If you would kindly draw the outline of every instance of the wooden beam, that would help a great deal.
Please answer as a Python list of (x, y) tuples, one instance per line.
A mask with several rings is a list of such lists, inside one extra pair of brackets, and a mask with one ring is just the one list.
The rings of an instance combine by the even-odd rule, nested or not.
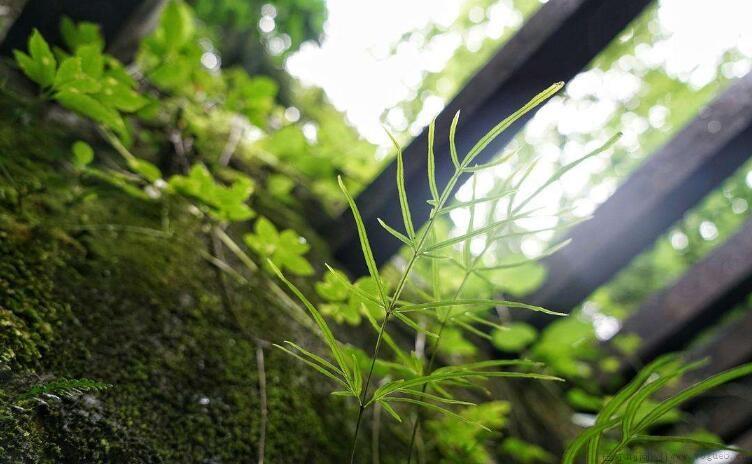
[[(734, 441), (735, 445), (743, 449), (752, 450), (752, 429), (747, 430), (747, 431)], [(748, 464), (752, 463), (752, 457), (739, 454), (732, 462), (732, 464)]]
[[(624, 322), (621, 332), (637, 334), (642, 340), (635, 356), (642, 363), (650, 361), (659, 354), (680, 349), (704, 327), (708, 326), (719, 318), (723, 313), (742, 301), (747, 297), (752, 289), (752, 219), (746, 222), (738, 232), (688, 271), (672, 285), (647, 299), (633, 315)], [(723, 351), (720, 347), (713, 353), (736, 357), (737, 353), (728, 353), (728, 347), (723, 346)]]
[[(458, 150), (463, 153), (500, 120), (518, 108), (534, 95), (554, 82), (569, 80), (579, 72), (649, 4), (651, 0), (551, 0), (540, 8), (502, 48), (468, 83), (437, 117), (436, 173), (439, 184), (444, 184), (453, 173), (446, 140), (451, 119), (457, 110), (462, 110), (457, 139)], [(399, 224), (401, 220), (395, 179), (396, 165), (392, 162), (357, 198), (373, 246), (376, 262), (382, 265), (398, 251), (400, 244), (377, 224), (377, 217), (391, 224)], [(405, 168), (408, 191), (415, 223), (418, 227), (426, 221), (429, 211), (426, 200), (430, 199), (426, 170), (427, 131), (425, 130), (405, 150)], [(328, 241), (337, 260), (354, 275), (366, 274), (353, 219), (348, 210), (339, 217), (319, 227), (319, 231)], [(525, 118), (496, 140), (479, 158), (480, 163), (499, 151), (525, 123)]]
[[(573, 240), (568, 246), (543, 261), (548, 271), (548, 277), (537, 291), (525, 298), (525, 302), (568, 313), (600, 286), (608, 281), (637, 255), (648, 247), (689, 209), (730, 175), (752, 155), (752, 73), (738, 80), (706, 107), (671, 140), (643, 163), (594, 214), (592, 219), (577, 226), (567, 235)], [(542, 327), (550, 320), (537, 314), (530, 320), (535, 326)], [(713, 287), (713, 274), (706, 274), (700, 288)]]
[(28, 38), (34, 28), (38, 29), (49, 42), (56, 45), (63, 44), (59, 29), (61, 17), (67, 16), (76, 21), (89, 21), (99, 24), (108, 45), (108, 51), (125, 62), (133, 57), (139, 41), (145, 35), (156, 25), (158, 13), (166, 0), (29, 0), (14, 23), (0, 46), (0, 55), (10, 55), (13, 49), (25, 49)]

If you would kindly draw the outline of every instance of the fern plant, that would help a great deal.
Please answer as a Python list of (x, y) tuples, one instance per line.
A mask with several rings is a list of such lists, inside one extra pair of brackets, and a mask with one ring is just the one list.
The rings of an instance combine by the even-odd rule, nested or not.
[[(618, 455), (629, 447), (636, 444), (675, 442), (697, 445), (708, 450), (727, 449), (746, 454), (742, 449), (721, 443), (681, 436), (655, 436), (649, 434), (649, 429), (677, 407), (716, 387), (748, 375), (752, 374), (752, 362), (717, 374), (694, 384), (665, 399), (646, 411), (644, 407), (650, 397), (684, 374), (704, 364), (706, 360), (685, 364), (678, 354), (667, 354), (658, 358), (640, 371), (633, 380), (608, 401), (598, 414), (593, 426), (583, 431), (567, 448), (562, 460), (562, 464), (573, 464), (578, 456), (585, 450), (587, 464), (614, 462)], [(620, 436), (616, 445), (609, 449), (603, 450), (601, 437), (611, 429), (619, 429)]]
[[(333, 277), (379, 309), (380, 322), (370, 321), (376, 331), (376, 336), (367, 370), (363, 371), (354, 356), (348, 357), (341, 343), (336, 339), (320, 311), (270, 262), (278, 276), (305, 305), (324, 336), (330, 359), (311, 352), (290, 341), (278, 347), (332, 380), (342, 388), (333, 394), (354, 398), (358, 405), (350, 462), (355, 462), (358, 435), (365, 410), (377, 404), (397, 420), (402, 420), (394, 405), (403, 404), (432, 410), (466, 421), (465, 417), (452, 411), (451, 406), (472, 404), (454, 398), (447, 389), (459, 386), (472, 386), (491, 378), (523, 378), (545, 380), (562, 380), (556, 377), (529, 370), (539, 369), (541, 365), (525, 360), (491, 360), (432, 369), (444, 326), (455, 317), (454, 309), (503, 306), (541, 312), (555, 316), (565, 315), (544, 308), (514, 301), (482, 298), (461, 298), (461, 289), (451, 298), (442, 298), (438, 281), (434, 278), (434, 294), (421, 303), (401, 299), (418, 260), (431, 260), (435, 270), (439, 260), (449, 259), (443, 251), (465, 244), (466, 260), (462, 265), (468, 275), (478, 271), (474, 267), (479, 261), (470, 258), (469, 242), (476, 237), (485, 237), (487, 243), (504, 238), (507, 227), (522, 219), (531, 217), (533, 212), (524, 210), (532, 198), (581, 161), (600, 152), (612, 144), (616, 137), (594, 152), (559, 171), (530, 195), (509, 209), (505, 217), (478, 228), (470, 227), (464, 234), (440, 240), (436, 238), (434, 227), (439, 219), (457, 208), (471, 208), (477, 204), (491, 202), (512, 193), (512, 189), (490, 197), (478, 198), (456, 205), (450, 205), (452, 195), (462, 178), (503, 163), (506, 157), (484, 164), (473, 163), (481, 151), (513, 123), (563, 88), (563, 83), (556, 83), (536, 96), (528, 103), (498, 124), (475, 144), (461, 159), (456, 148), (455, 137), (459, 113), (452, 120), (449, 135), (450, 156), (455, 171), (440, 191), (435, 178), (434, 139), (434, 123), (430, 125), (427, 165), (432, 207), (427, 221), (422, 229), (416, 230), (411, 214), (405, 184), (403, 155), (397, 144), (397, 186), (404, 233), (380, 220), (381, 226), (407, 247), (408, 257), (393, 289), (389, 292), (376, 264), (366, 230), (357, 205), (340, 177), (339, 183), (354, 218), (365, 263), (371, 278), (377, 285), (372, 295), (350, 285), (343, 275), (329, 268)], [(438, 317), (440, 324), (439, 334), (429, 333), (435, 340), (433, 353), (426, 369), (420, 368), (414, 377), (387, 379), (371, 392), (374, 370), (385, 342), (396, 351), (388, 331), (389, 323), (395, 319), (419, 331), (424, 330), (410, 317), (416, 314)], [(494, 324), (476, 316), (470, 323), (456, 321), (480, 333), (472, 324)]]

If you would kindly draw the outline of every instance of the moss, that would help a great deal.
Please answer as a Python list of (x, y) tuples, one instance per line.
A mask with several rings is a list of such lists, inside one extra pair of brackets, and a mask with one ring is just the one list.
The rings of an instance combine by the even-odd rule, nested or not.
[[(229, 463), (255, 461), (260, 429), (259, 383), (256, 356), (257, 340), (307, 339), (287, 314), (288, 309), (267, 290), (270, 284), (264, 275), (248, 275), (249, 284), (223, 277), (199, 253), (210, 248), (200, 223), (190, 215), (170, 210), (172, 237), (157, 232), (162, 226), (164, 205), (136, 200), (119, 191), (78, 178), (64, 166), (70, 140), (61, 132), (43, 123), (21, 123), (37, 119), (6, 111), (0, 115), (0, 357), (0, 462), (186, 462)], [(276, 350), (265, 347), (268, 411), (266, 459), (275, 463), (343, 462), (342, 433), (352, 427), (347, 403), (329, 397), (320, 386), (322, 381)], [(114, 385), (109, 390), (69, 399), (44, 398), (21, 411), (15, 406), (20, 395), (33, 384), (60, 377), (93, 379)]]

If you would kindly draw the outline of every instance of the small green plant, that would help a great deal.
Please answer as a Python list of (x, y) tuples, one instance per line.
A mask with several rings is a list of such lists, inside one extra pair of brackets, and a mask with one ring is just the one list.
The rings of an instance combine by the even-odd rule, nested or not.
[[(641, 370), (633, 380), (605, 404), (598, 414), (594, 425), (584, 431), (569, 445), (563, 457), (562, 464), (572, 464), (585, 448), (587, 464), (595, 464), (614, 461), (618, 455), (632, 445), (656, 443), (675, 442), (697, 445), (706, 449), (728, 449), (740, 452), (746, 452), (736, 447), (731, 447), (721, 443), (683, 436), (655, 436), (649, 434), (649, 429), (675, 410), (679, 406), (711, 389), (740, 378), (752, 374), (752, 364), (747, 364), (722, 372), (692, 385), (650, 407), (645, 407), (651, 396), (684, 374), (704, 364), (705, 360), (686, 364), (677, 354), (669, 354), (660, 357)], [(620, 429), (620, 436), (616, 444), (609, 449), (603, 450), (601, 436), (613, 429)]]
[(279, 232), (272, 222), (262, 216), (255, 222), (254, 233), (244, 235), (244, 242), (262, 258), (268, 259), (280, 269), (285, 269), (293, 274), (306, 276), (313, 274), (314, 270), (310, 264), (303, 256), (310, 248), (303, 237), (299, 236), (294, 230), (289, 229)]
[[(365, 262), (375, 287), (374, 292), (366, 292), (350, 284), (342, 274), (330, 269), (331, 273), (317, 289), (331, 301), (345, 302), (350, 294), (356, 294), (377, 308), (375, 317), (370, 311), (362, 311), (376, 331), (377, 337), (367, 367), (363, 370), (355, 357), (349, 357), (327, 324), (321, 312), (274, 266), (279, 277), (304, 304), (317, 324), (329, 349), (331, 361), (290, 342), (279, 348), (304, 362), (343, 388), (333, 394), (354, 398), (359, 404), (352, 443), (351, 462), (355, 461), (359, 432), (364, 411), (377, 404), (398, 421), (402, 420), (396, 406), (403, 405), (436, 411), (449, 417), (485, 428), (465, 415), (454, 412), (452, 407), (473, 405), (472, 402), (457, 399), (448, 391), (457, 386), (472, 386), (491, 378), (522, 378), (546, 380), (562, 380), (536, 371), (543, 366), (526, 360), (494, 360), (432, 368), (445, 327), (450, 324), (484, 335), (475, 325), (500, 327), (475, 313), (496, 305), (542, 312), (556, 317), (564, 315), (539, 307), (512, 301), (483, 298), (462, 298), (461, 289), (451, 298), (443, 298), (438, 277), (438, 261), (452, 259), (442, 253), (459, 245), (465, 249), (465, 261), (457, 264), (466, 271), (466, 277), (481, 272), (469, 249), (471, 240), (482, 236), (489, 243), (502, 239), (517, 220), (532, 217), (532, 212), (523, 210), (531, 199), (581, 161), (602, 151), (614, 142), (616, 136), (601, 148), (557, 172), (529, 196), (517, 203), (511, 202), (505, 218), (494, 220), (484, 226), (473, 228), (473, 220), (465, 233), (442, 240), (436, 238), (434, 227), (442, 217), (457, 208), (468, 208), (472, 212), (477, 204), (492, 202), (515, 192), (517, 185), (491, 197), (477, 198), (455, 205), (450, 205), (451, 196), (463, 176), (474, 174), (503, 163), (506, 158), (484, 164), (474, 164), (474, 160), (488, 144), (514, 122), (557, 92), (564, 84), (558, 82), (538, 95), (526, 105), (502, 121), (480, 140), (464, 157), (460, 158), (455, 147), (455, 136), (459, 112), (452, 121), (449, 136), (451, 158), (455, 169), (448, 182), (439, 190), (435, 177), (435, 165), (433, 147), (434, 125), (429, 126), (428, 171), (432, 208), (425, 226), (417, 231), (412, 220), (405, 185), (403, 157), (397, 142), (397, 187), (404, 228), (404, 233), (380, 220), (382, 227), (408, 248), (407, 263), (398, 275), (394, 289), (388, 289), (375, 262), (365, 227), (357, 206), (340, 177), (340, 186), (354, 217)], [(397, 352), (387, 330), (390, 321), (395, 319), (414, 329), (428, 334), (435, 341), (428, 366), (410, 361), (416, 375), (410, 377), (386, 379), (374, 390), (370, 390), (375, 368), (384, 343)], [(420, 260), (430, 260), (433, 271), (433, 294), (416, 303), (402, 299), (412, 271)], [(427, 332), (412, 319), (413, 315), (422, 315), (439, 320), (438, 333)], [(417, 417), (413, 426), (413, 443), (418, 423)], [(527, 178), (528, 168), (518, 183)], [(408, 460), (412, 456), (411, 443)]]

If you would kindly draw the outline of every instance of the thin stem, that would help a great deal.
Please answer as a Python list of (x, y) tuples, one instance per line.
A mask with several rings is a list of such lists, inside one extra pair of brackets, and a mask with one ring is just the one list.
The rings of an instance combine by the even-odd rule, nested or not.
[(258, 464), (264, 464), (266, 429), (268, 412), (267, 409), (266, 383), (266, 379), (263, 348), (259, 343), (256, 350), (257, 365), (259, 378), (259, 389), (260, 401), (261, 415), (260, 432), (258, 450)]
[(379, 353), (383, 334), (389, 319), (396, 307), (402, 292), (404, 289), (410, 272), (420, 256), (430, 231), (435, 223), (439, 210), (443, 208), (463, 172), (461, 168), (456, 170), (445, 187), (436, 206), (432, 209), (425, 227), (420, 234), (420, 237), (395, 289), (390, 301), (385, 309), (384, 321), (382, 322), (372, 356), (368, 375), (365, 382), (360, 400), (360, 407), (356, 422), (356, 426), (353, 440), (351, 458), (351, 464), (354, 463), (358, 435), (362, 418), (363, 412), (367, 403), (366, 399), (376, 361)]
[(369, 370), (360, 400), (359, 411), (356, 422), (355, 432), (353, 438), (351, 458), (351, 464), (354, 463), (354, 460), (357, 447), (357, 440), (361, 422), (366, 402), (368, 388), (371, 380), (375, 365), (375, 359), (377, 358), (384, 332), (390, 316), (392, 312), (387, 312), (381, 325), (373, 351), (372, 361)]

